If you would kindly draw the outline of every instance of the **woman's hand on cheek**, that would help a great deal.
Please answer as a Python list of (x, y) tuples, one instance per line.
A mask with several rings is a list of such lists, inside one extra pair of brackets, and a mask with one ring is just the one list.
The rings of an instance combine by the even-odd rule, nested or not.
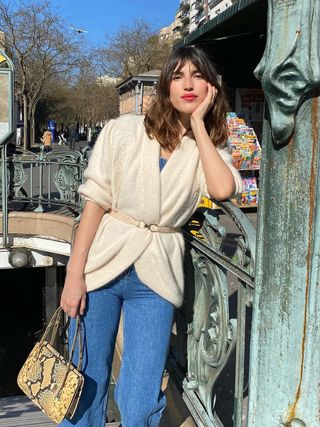
[(207, 83), (207, 85), (208, 89), (207, 94), (203, 101), (201, 103), (191, 115), (191, 117), (190, 115), (191, 121), (196, 120), (201, 120), (203, 121), (206, 115), (215, 102), (215, 98), (217, 93), (217, 89), (209, 83)]

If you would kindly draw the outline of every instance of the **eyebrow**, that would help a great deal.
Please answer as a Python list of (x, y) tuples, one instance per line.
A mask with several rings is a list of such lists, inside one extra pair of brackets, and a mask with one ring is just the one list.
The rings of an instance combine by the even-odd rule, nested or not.
[[(178, 71), (174, 71), (173, 74), (174, 75), (180, 75), (185, 74), (181, 71), (183, 70), (176, 70)], [(202, 74), (201, 71), (200, 71), (197, 69), (194, 70), (190, 73), (193, 75), (198, 73)]]

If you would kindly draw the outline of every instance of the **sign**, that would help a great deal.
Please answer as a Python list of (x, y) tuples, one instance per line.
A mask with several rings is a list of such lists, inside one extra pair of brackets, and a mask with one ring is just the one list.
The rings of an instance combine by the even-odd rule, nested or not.
[(10, 77), (8, 73), (3, 73), (5, 74), (0, 74), (0, 143), (4, 141), (4, 139), (8, 136), (10, 128), (10, 96), (9, 92), (10, 82)]
[(14, 70), (12, 61), (10, 59), (5, 53), (4, 51), (0, 49), (0, 145), (4, 144), (8, 139), (13, 131), (14, 124), (13, 109), (14, 96), (13, 79), (14, 81), (13, 74)]

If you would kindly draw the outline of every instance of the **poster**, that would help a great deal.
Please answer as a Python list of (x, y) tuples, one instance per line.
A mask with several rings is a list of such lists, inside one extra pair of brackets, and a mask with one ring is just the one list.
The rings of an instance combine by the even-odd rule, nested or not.
[(10, 110), (9, 99), (9, 74), (0, 74), (0, 143), (1, 143), (9, 131)]

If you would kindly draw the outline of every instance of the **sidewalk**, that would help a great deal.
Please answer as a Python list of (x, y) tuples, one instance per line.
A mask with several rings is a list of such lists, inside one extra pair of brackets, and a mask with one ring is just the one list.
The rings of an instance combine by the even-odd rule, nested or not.
[[(46, 415), (39, 409), (25, 396), (14, 396), (0, 399), (0, 427), (53, 427), (57, 425), (54, 422), (50, 421)], [(164, 413), (159, 427), (196, 427), (196, 425), (192, 419), (178, 391), (173, 382), (168, 379), (167, 387), (165, 392), (167, 397), (168, 403)], [(109, 427), (116, 427), (120, 426), (119, 421), (105, 424)]]

